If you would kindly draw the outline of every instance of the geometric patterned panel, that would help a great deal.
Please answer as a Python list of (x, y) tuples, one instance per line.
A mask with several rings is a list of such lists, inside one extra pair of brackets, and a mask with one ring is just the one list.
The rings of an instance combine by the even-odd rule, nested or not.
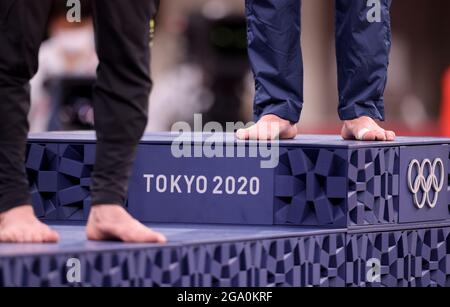
[(39, 144), (33, 143), (28, 146), (26, 166), (30, 184), (32, 196), (32, 202), (37, 215), (41, 218), (49, 220), (86, 220), (90, 207), (90, 198), (89, 193), (91, 181), (90, 177), (93, 168), (95, 157), (95, 145), (91, 144)]
[(410, 286), (425, 287), (433, 286), (450, 287), (450, 228), (445, 229), (430, 229), (426, 230), (422, 229), (412, 232), (409, 237), (411, 258), (411, 271)]
[[(408, 251), (407, 232), (383, 232), (381, 233), (370, 233), (350, 235), (347, 236), (347, 285), (352, 286), (381, 286), (397, 287), (408, 286), (409, 272), (404, 268), (409, 266), (410, 256)], [(371, 268), (376, 275), (381, 277), (378, 279), (372, 279)]]
[(81, 254), (79, 256), (83, 270), (82, 275), (82, 286), (130, 287), (149, 287), (182, 286), (181, 273), (181, 265), (179, 251), (177, 248), (164, 248), (162, 249), (136, 250), (134, 251), (116, 251), (104, 253), (90, 253), (86, 255)]
[(349, 152), (348, 179), (348, 212), (349, 226), (375, 225), (378, 224), (397, 223), (399, 214), (399, 148), (394, 147), (390, 148), (373, 148), (353, 150)]
[(434, 228), (426, 229), (347, 235), (347, 286), (390, 287), (424, 287), (435, 286), (446, 287), (450, 286), (450, 228)]
[(186, 284), (204, 287), (236, 287), (244, 285), (251, 285), (254, 281), (255, 268), (253, 264), (254, 250), (255, 242), (233, 242), (235, 243), (212, 244), (202, 245), (194, 247), (185, 247), (182, 249), (184, 278)]
[[(95, 252), (0, 258), (0, 286), (149, 286), (166, 287), (170, 286), (201, 287), (256, 286), (260, 287), (277, 286), (345, 286), (345, 234), (337, 234), (304, 238), (293, 238), (258, 240), (239, 242), (198, 245), (176, 246)], [(81, 267), (81, 284), (70, 284), (66, 279), (67, 270), (66, 263), (69, 258), (79, 258)]]
[(309, 148), (280, 148), (280, 162), (275, 174), (275, 201), (274, 214), (275, 224), (282, 225), (304, 225), (333, 226), (337, 227), (397, 223), (399, 213), (399, 147), (388, 147), (386, 148), (365, 148), (353, 150), (341, 149)]
[(343, 234), (332, 234), (332, 235), (312, 237), (303, 237), (299, 239), (288, 239), (273, 241), (257, 241), (255, 270), (256, 276), (254, 286), (266, 286), (277, 287), (281, 286), (298, 287), (314, 286), (317, 287), (341, 287), (345, 285), (345, 243)]
[(30, 186), (30, 190), (35, 212), (38, 217), (44, 217), (57, 218), (57, 214), (58, 200), (57, 196), (58, 188), (58, 166), (59, 162), (58, 153), (58, 144), (32, 144), (27, 146), (26, 163), (27, 174)]
[(65, 272), (67, 257), (52, 255), (48, 255), (46, 256), (28, 256), (20, 257), (0, 258), (0, 287), (58, 287), (63, 285), (62, 280), (65, 280), (66, 273)]
[(324, 225), (342, 227), (346, 226), (347, 170), (347, 150), (341, 149), (307, 148), (280, 148), (280, 159), (275, 175), (275, 197), (274, 218), (275, 224), (282, 225), (288, 224), (293, 225)]
[(60, 159), (59, 164), (59, 173), (60, 173), (58, 185), (59, 186), (58, 195), (59, 203), (62, 215), (61, 218), (71, 220), (82, 220), (86, 219), (91, 203), (91, 199), (89, 194), (91, 182), (90, 178), (95, 160), (95, 145), (76, 145), (62, 144), (58, 146)]

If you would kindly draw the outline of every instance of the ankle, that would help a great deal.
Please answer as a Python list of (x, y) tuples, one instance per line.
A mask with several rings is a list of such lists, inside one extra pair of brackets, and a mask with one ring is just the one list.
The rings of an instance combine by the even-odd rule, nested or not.
[(121, 206), (113, 204), (102, 204), (100, 205), (96, 205), (91, 208), (91, 211), (89, 216), (89, 220), (96, 223), (113, 223), (121, 218), (125, 212), (125, 209)]
[(32, 206), (27, 204), (28, 205), (24, 205), (12, 208), (4, 212), (0, 213), (0, 223), (4, 222), (10, 219), (14, 219), (13, 220), (18, 218), (22, 219), (26, 217), (35, 217), (34, 210)]
[(269, 114), (262, 116), (260, 120), (263, 121), (274, 122), (278, 122), (284, 124), (294, 125), (294, 123), (290, 122), (290, 121), (280, 117), (278, 115), (272, 114)]
[(345, 120), (344, 119), (344, 123), (351, 123), (349, 124), (363, 121), (373, 121), (375, 120), (370, 117), (366, 116), (359, 116), (361, 117), (357, 117), (353, 119)]

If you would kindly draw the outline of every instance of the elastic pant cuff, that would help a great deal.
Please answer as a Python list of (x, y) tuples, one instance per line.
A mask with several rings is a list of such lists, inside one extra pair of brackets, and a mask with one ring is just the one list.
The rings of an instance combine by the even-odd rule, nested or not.
[(277, 116), (285, 120), (287, 120), (294, 124), (298, 123), (300, 119), (300, 116), (301, 110), (294, 110), (288, 106), (280, 104), (278, 105), (270, 105), (264, 108), (264, 110), (258, 114), (255, 113), (254, 116), (255, 121), (257, 121), (262, 117), (266, 115), (272, 114)]
[(380, 102), (368, 102), (363, 104), (359, 104), (339, 109), (338, 113), (341, 120), (351, 120), (366, 116), (376, 120), (384, 121), (385, 119), (384, 104), (381, 100)]

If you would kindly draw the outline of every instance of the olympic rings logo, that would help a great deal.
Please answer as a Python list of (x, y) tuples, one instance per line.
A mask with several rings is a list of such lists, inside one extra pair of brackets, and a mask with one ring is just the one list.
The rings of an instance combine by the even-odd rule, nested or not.
[[(426, 204), (430, 208), (435, 208), (437, 204), (439, 195), (443, 188), (444, 184), (445, 171), (443, 162), (439, 157), (432, 162), (428, 159), (424, 159), (422, 163), (415, 159), (410, 162), (408, 170), (408, 183), (409, 189), (413, 195), (414, 203), (417, 208), (422, 209)], [(415, 178), (413, 178), (413, 171), (415, 170), (417, 174)], [(431, 199), (431, 194), (434, 194), (433, 199)], [(419, 200), (419, 195), (422, 194), (420, 201)], [(426, 173), (428, 177), (424, 177)]]

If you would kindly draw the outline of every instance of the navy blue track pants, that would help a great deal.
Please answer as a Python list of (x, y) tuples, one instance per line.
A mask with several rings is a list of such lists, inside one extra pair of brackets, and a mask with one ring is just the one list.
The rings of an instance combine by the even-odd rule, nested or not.
[[(336, 55), (337, 59), (339, 100), (338, 113), (341, 120), (348, 120), (364, 116), (384, 121), (384, 102), (383, 97), (387, 79), (387, 72), (391, 42), (390, 9), (392, 0), (335, 0)], [(295, 123), (299, 121), (303, 103), (303, 66), (300, 40), (301, 26), (300, 8), (302, 0), (246, 0), (246, 10), (248, 30), (248, 52), (255, 80), (254, 116), (256, 121), (265, 114), (274, 114)]]

